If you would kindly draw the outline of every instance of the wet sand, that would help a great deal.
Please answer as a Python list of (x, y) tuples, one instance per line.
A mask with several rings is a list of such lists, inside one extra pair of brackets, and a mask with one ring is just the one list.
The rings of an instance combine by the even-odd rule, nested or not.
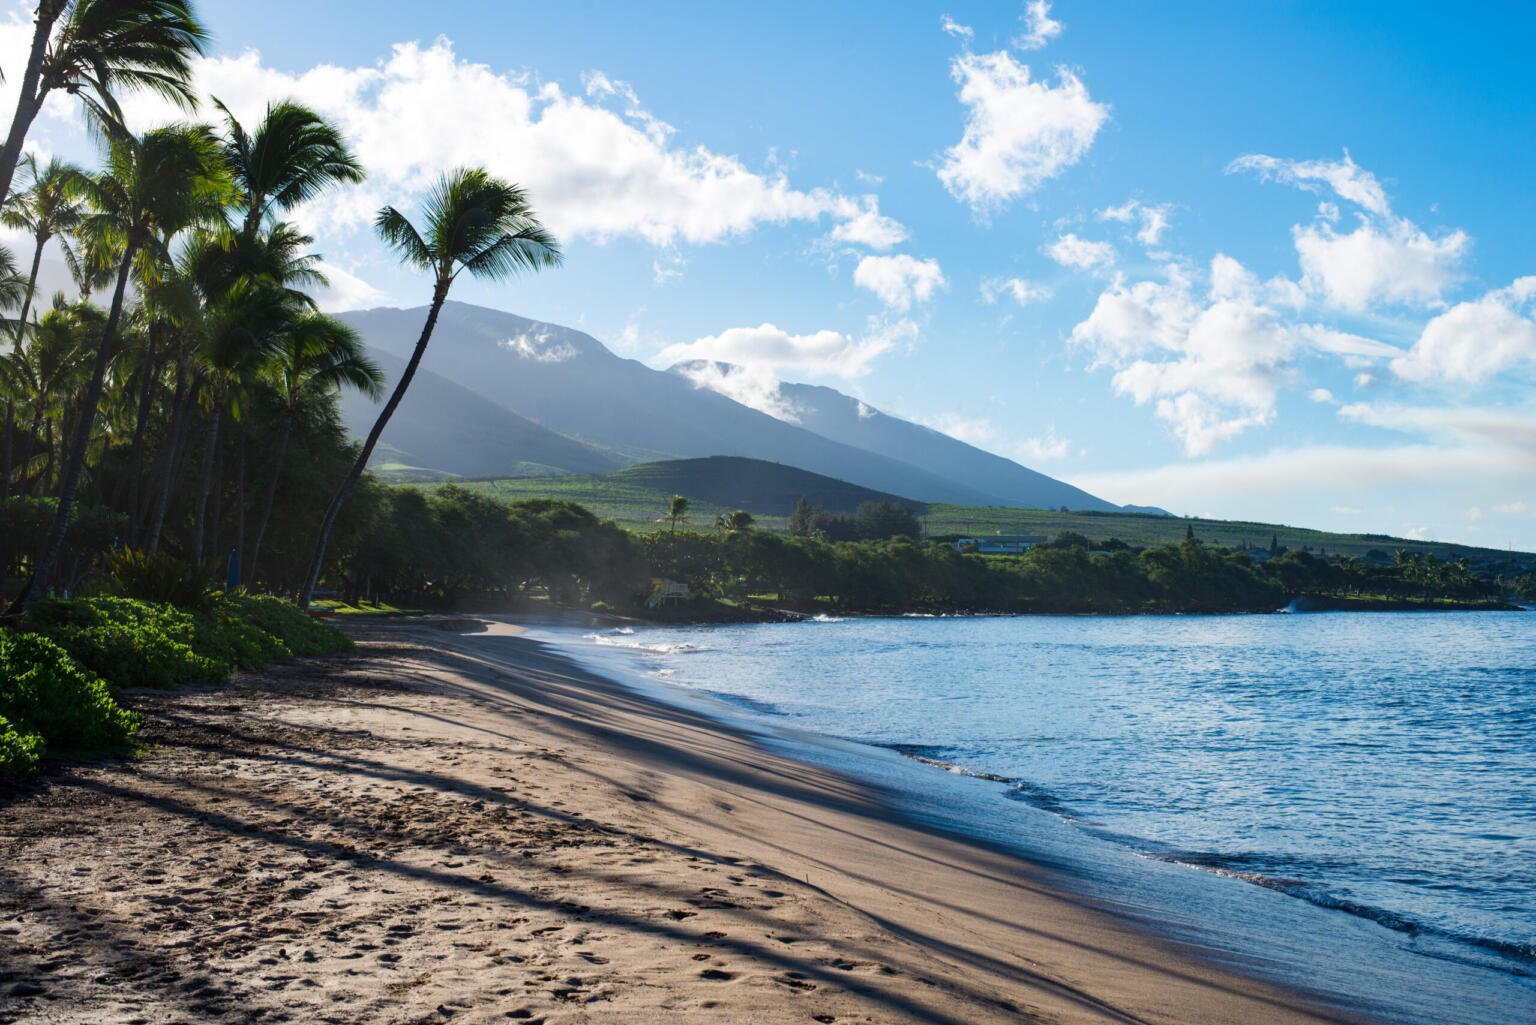
[(136, 762), (55, 768), (43, 779), (0, 796), (0, 1022), (139, 1023), (676, 1022), (1015, 1022), (1312, 1023), (1362, 1020), (1220, 969), (1072, 893), (1068, 882), (1020, 859), (905, 824), (859, 783), (767, 753), (739, 733), (594, 676), (502, 624), (416, 621), (354, 625), (359, 652), (240, 676), (232, 686), (170, 695), (133, 694), (154, 748)]

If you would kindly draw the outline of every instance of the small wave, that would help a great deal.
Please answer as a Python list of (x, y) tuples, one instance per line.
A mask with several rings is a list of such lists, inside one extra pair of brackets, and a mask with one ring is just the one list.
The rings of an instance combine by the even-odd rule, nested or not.
[(635, 641), (628, 641), (609, 635), (596, 635), (591, 638), (600, 646), (619, 648), (660, 655), (689, 653), (707, 650), (699, 646), (685, 642), (673, 643), (647, 643)]
[(894, 751), (908, 758), (943, 770), (958, 775), (1011, 785), (1021, 782), (1015, 778), (966, 768), (939, 758), (934, 755), (945, 753), (946, 749), (920, 745), (890, 743), (878, 745)]
[(1536, 968), (1536, 945), (1514, 942), (1447, 929), (1423, 922), (1405, 914), (1337, 896), (1304, 879), (1288, 878), (1240, 867), (1248, 858), (1240, 855), (1232, 857), (1206, 852), (1178, 852), (1146, 855), (1154, 860), (1174, 863), (1264, 887), (1327, 909), (1336, 910), (1371, 921), (1386, 928), (1412, 937), (1428, 936), (1489, 951), (1504, 958), (1497, 967), (1516, 975), (1527, 976)]
[(806, 621), (817, 623), (840, 623), (848, 621), (846, 617), (833, 616), (825, 613), (821, 613), (812, 617)]

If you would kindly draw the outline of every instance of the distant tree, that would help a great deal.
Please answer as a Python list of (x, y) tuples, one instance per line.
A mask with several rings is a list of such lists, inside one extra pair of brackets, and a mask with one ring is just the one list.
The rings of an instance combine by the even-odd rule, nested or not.
[(914, 512), (904, 504), (887, 499), (862, 503), (854, 513), (853, 522), (858, 536), (863, 539), (874, 540), (901, 536), (919, 540), (922, 533), (921, 524)]
[(678, 524), (687, 519), (690, 503), (686, 496), (676, 495), (671, 499), (666, 519), (670, 520), (670, 532), (675, 534)]
[(717, 526), (730, 533), (734, 533), (749, 530), (753, 525), (755, 520), (751, 513), (744, 510), (736, 510), (732, 512), (721, 514), (717, 519)]
[(1193, 524), (1187, 523), (1186, 528), (1185, 541), (1195, 541), (1195, 536), (1192, 525)]
[(791, 534), (797, 536), (808, 537), (813, 531), (813, 521), (818, 510), (810, 504), (805, 497), (801, 496), (788, 520), (788, 529)]
[(1277, 556), (1281, 554), (1282, 550), (1278, 542), (1278, 538), (1277, 534), (1272, 534), (1272, 538), (1268, 549), (1270, 556)]
[(1059, 533), (1048, 543), (1050, 547), (1064, 549), (1078, 548), (1087, 550), (1092, 546), (1088, 536), (1076, 531), (1064, 531)]

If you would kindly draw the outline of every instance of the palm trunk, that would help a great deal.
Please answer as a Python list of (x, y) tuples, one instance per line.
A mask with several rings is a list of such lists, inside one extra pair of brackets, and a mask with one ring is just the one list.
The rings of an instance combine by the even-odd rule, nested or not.
[(189, 549), (190, 561), (197, 562), (202, 560), (205, 535), (207, 505), (212, 482), (213, 463), (218, 441), (222, 416), (222, 405), (220, 399), (216, 399), (212, 423), (209, 428), (208, 435), (201, 466), (199, 491), (195, 506), (194, 527), (192, 543)]
[(298, 600), (299, 607), (308, 609), (323, 566), (330, 533), (348, 494), (365, 469), (372, 452), (395, 410), (403, 398), (424, 355), (449, 288), (449, 281), (440, 281), (435, 289), (429, 313), (417, 343), (401, 377), (370, 431), (358, 456), (330, 504), (322, 520), (316, 546)]
[(93, 366), (91, 380), (82, 402), (75, 440), (63, 468), (58, 504), (53, 524), (42, 551), (34, 565), (34, 572), (13, 607), (20, 608), (35, 593), (46, 593), (50, 577), (59, 560), (75, 502), (86, 453), (95, 421), (95, 415), (104, 387), (106, 372), (112, 356), (122, 312), (125, 291), (136, 246), (130, 241), (123, 254), (108, 318)]
[(0, 149), (0, 204), (9, 197), (11, 186), (28, 130), (41, 108), (47, 94), (39, 95), (38, 90), (45, 55), (54, 24), (65, 6), (64, 0), (42, 0), (38, 9), (29, 56), (20, 85), (16, 109), (5, 143)]
[(35, 296), (36, 285), (40, 270), (40, 263), (48, 236), (40, 232), (36, 236), (37, 242), (22, 306), (17, 323), (16, 336), (16, 346), (20, 348), (22, 335), (26, 328), (27, 319)]
[(221, 447), (216, 453), (212, 478), (213, 486), (209, 497), (210, 509), (207, 521), (208, 533), (208, 549), (206, 559), (199, 559), (216, 567), (220, 564), (221, 532), (223, 523), (224, 469), (224, 454)]
[(172, 422), (168, 442), (162, 448), (160, 456), (160, 485), (155, 506), (144, 535), (143, 545), (149, 552), (157, 551), (164, 523), (178, 478), (176, 471), (184, 440), (192, 390), (186, 380), (185, 361), (179, 361), (177, 367), (177, 382), (173, 400)]
[(292, 430), (294, 413), (291, 408), (286, 411), (275, 457), (274, 467), (266, 488), (260, 517), (258, 521), (244, 578), (250, 586), (257, 581), (256, 571), (262, 544), (270, 520)]
[[(140, 489), (143, 461), (144, 440), (153, 399), (154, 383), (158, 375), (156, 363), (157, 349), (155, 332), (151, 329), (149, 351), (144, 365), (137, 414), (126, 474), (128, 493), (126, 508), (135, 523), (138, 519)], [(135, 524), (131, 522), (130, 532)]]
[[(0, 485), (0, 500), (8, 500), (10, 496), (13, 467), (13, 440), (15, 419), (14, 414), (14, 399), (8, 399), (5, 429), (4, 450), (4, 470), (3, 485)], [(4, 572), (4, 567), (0, 567), (0, 577)]]
[(27, 476), (29, 468), (35, 455), (38, 437), (42, 428), (41, 403), (40, 395), (37, 400), (39, 408), (34, 410), (19, 470), (18, 493), (27, 493), (32, 491), (35, 481)]
[[(243, 553), (246, 530), (246, 459), (247, 455), (246, 444), (247, 436), (245, 423), (243, 419), (238, 424), (237, 444), (236, 491), (235, 497), (236, 505), (234, 552)], [(245, 580), (243, 567), (240, 582)]]

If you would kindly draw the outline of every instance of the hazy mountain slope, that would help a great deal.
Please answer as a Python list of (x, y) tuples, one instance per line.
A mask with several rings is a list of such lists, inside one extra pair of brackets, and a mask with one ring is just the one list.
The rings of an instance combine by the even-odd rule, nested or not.
[[(508, 410), (462, 386), (428, 370), (419, 369), (408, 392), (381, 438), (381, 445), (393, 450), (379, 463), (398, 462), (413, 467), (465, 476), (522, 476), (546, 472), (600, 474), (628, 464), (631, 460), (609, 451), (560, 435)], [(352, 390), (343, 393), (341, 407), (344, 423), (354, 436), (363, 437), (371, 427), (381, 406)], [(404, 367), (403, 359), (375, 348), (370, 353), (388, 378), (387, 387), (392, 389)]]
[(788, 516), (802, 496), (812, 505), (837, 513), (852, 513), (864, 502), (887, 500), (922, 509), (920, 503), (786, 465), (741, 457), (720, 456), (639, 464), (605, 475), (613, 483), (647, 488), (666, 495), (674, 494), (730, 509), (742, 509), (760, 515)]
[[(822, 386), (784, 383), (778, 392), (801, 426), (829, 439), (901, 460), (998, 498), (997, 504), (1022, 507), (1109, 511), (1119, 507), (1073, 486), (919, 424), (890, 416), (834, 389)], [(695, 362), (676, 365), (670, 370), (691, 379), (702, 364)], [(712, 379), (730, 373), (734, 368), (717, 362)]]
[[(448, 302), (441, 313), (424, 366), (551, 430), (635, 455), (646, 453), (677, 457), (736, 455), (780, 462), (881, 491), (924, 500), (995, 505), (999, 497), (889, 457), (830, 440), (747, 407), (714, 392), (698, 389), (682, 378), (617, 356), (582, 332), (467, 304)], [(375, 309), (341, 314), (373, 348), (400, 355), (407, 354), (418, 336), (426, 310)], [(441, 415), (457, 415), (450, 405)]]

